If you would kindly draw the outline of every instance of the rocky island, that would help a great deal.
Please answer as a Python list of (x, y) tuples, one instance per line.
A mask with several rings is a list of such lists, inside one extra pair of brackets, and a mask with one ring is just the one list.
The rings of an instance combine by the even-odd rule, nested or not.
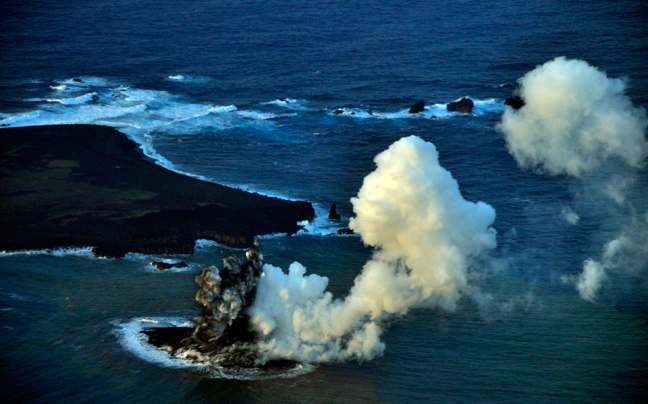
[(196, 239), (210, 239), (233, 247), (246, 248), (252, 245), (255, 236), (270, 233), (293, 234), (300, 229), (297, 222), (314, 218), (314, 210), (310, 203), (269, 197), (223, 186), (173, 172), (158, 165), (142, 153), (137, 144), (115, 129), (96, 125), (59, 125), (0, 129), (0, 250), (43, 249), (76, 246), (92, 246), (95, 256), (120, 257), (129, 252), (156, 254), (192, 253)]

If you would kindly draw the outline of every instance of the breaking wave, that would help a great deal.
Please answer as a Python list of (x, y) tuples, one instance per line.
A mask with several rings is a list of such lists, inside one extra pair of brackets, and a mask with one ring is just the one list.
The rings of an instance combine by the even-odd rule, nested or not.
[(198, 353), (186, 352), (186, 359), (171, 355), (168, 351), (160, 349), (149, 343), (147, 338), (143, 331), (158, 328), (168, 327), (183, 328), (192, 326), (192, 322), (184, 318), (176, 317), (142, 317), (124, 321), (120, 320), (114, 321), (113, 325), (116, 329), (115, 333), (121, 345), (133, 354), (143, 360), (164, 367), (183, 369), (198, 374), (203, 377), (218, 379), (249, 380), (263, 380), (281, 378), (293, 378), (316, 370), (316, 366), (309, 364), (294, 364), (294, 366), (276, 369), (263, 369), (251, 367), (221, 367), (210, 364), (202, 363), (190, 358)]
[[(441, 119), (455, 117), (463, 114), (456, 112), (451, 112), (447, 110), (447, 103), (437, 103), (424, 106), (423, 111), (416, 113), (410, 113), (408, 108), (393, 112), (389, 112), (363, 108), (353, 107), (341, 107), (328, 110), (327, 114), (333, 116), (349, 117), (361, 119)], [(471, 115), (481, 115), (495, 113), (501, 113), (505, 110), (504, 101), (499, 99), (491, 98), (492, 99), (474, 100), (474, 107)]]

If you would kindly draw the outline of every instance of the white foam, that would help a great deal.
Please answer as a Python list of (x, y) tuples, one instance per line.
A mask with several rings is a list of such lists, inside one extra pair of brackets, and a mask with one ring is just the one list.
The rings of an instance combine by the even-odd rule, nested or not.
[(109, 87), (117, 84), (108, 80), (104, 78), (91, 76), (80, 76), (82, 77), (67, 79), (58, 83), (67, 87)]
[[(61, 91), (74, 91), (80, 88), (87, 91), (77, 97), (51, 99), (51, 103), (42, 104), (38, 110), (29, 113), (1, 114), (0, 125), (17, 127), (24, 126), (68, 124), (99, 124), (118, 128), (139, 144), (146, 155), (158, 161), (160, 165), (177, 172), (170, 162), (156, 152), (152, 146), (149, 134), (154, 131), (185, 133), (187, 129), (199, 130), (203, 127), (225, 127), (232, 126), (227, 113), (238, 110), (233, 104), (224, 106), (183, 103), (164, 91), (145, 90), (117, 85), (94, 89), (93, 93), (88, 93), (86, 87), (95, 86), (106, 86), (112, 83), (100, 78), (82, 78), (81, 82), (67, 80), (54, 88)], [(90, 105), (83, 103), (96, 98), (98, 103)]]
[[(127, 107), (114, 106), (92, 105), (81, 104), (77, 105), (73, 108), (67, 108), (63, 106), (43, 107), (43, 109), (34, 111), (29, 113), (15, 114), (4, 114), (6, 118), (0, 121), (0, 125), (18, 127), (44, 125), (81, 124), (101, 123), (111, 124), (114, 119), (143, 112), (147, 108), (144, 104)], [(112, 126), (120, 126), (118, 125), (109, 125)]]
[(474, 105), (473, 114), (479, 115), (487, 113), (503, 113), (505, 110), (505, 106), (504, 101), (494, 98), (489, 99), (481, 100), (474, 100)]
[(22, 126), (37, 125), (33, 122), (40, 118), (43, 111), (37, 110), (30, 112), (26, 113), (8, 114), (3, 114), (1, 115), (3, 119), (0, 121), (0, 125), (7, 126)]
[(315, 218), (311, 221), (306, 220), (296, 223), (304, 228), (296, 233), (297, 236), (349, 236), (347, 235), (339, 235), (337, 231), (345, 228), (348, 223), (346, 219), (337, 221), (328, 219), (329, 210), (320, 204), (312, 204), (315, 211)]
[(233, 367), (223, 368), (212, 364), (198, 362), (192, 358), (202, 356), (199, 352), (191, 351), (184, 352), (184, 357), (171, 356), (167, 351), (158, 348), (148, 343), (148, 337), (142, 331), (149, 328), (174, 327), (192, 327), (193, 323), (185, 318), (175, 317), (143, 317), (125, 321), (113, 321), (113, 325), (117, 328), (115, 332), (121, 345), (136, 356), (144, 361), (165, 367), (197, 371), (202, 375), (211, 378), (220, 378), (242, 380), (260, 380), (278, 378), (291, 378), (311, 372), (317, 367), (309, 364), (296, 364), (292, 369), (277, 371), (269, 371), (256, 368), (239, 368)]
[(206, 76), (186, 75), (176, 74), (178, 75), (173, 75), (167, 76), (166, 80), (188, 84), (203, 84), (212, 81), (212, 79)]
[(139, 89), (125, 86), (120, 86), (115, 88), (111, 88), (106, 91), (101, 93), (105, 96), (103, 101), (116, 103), (121, 105), (120, 100), (133, 103), (149, 102), (157, 100), (169, 100), (173, 98), (170, 94), (164, 91)]
[[(214, 178), (194, 174), (179, 170), (153, 147), (154, 133), (161, 132), (170, 135), (196, 133), (206, 130), (219, 130), (232, 128), (256, 126), (264, 130), (276, 124), (271, 120), (282, 115), (251, 110), (239, 110), (235, 105), (219, 105), (190, 103), (163, 91), (139, 89), (95, 77), (82, 77), (77, 80), (73, 79), (65, 80), (52, 87), (54, 91), (65, 92), (66, 97), (56, 96), (50, 98), (53, 102), (45, 102), (38, 106), (38, 110), (27, 113), (0, 114), (0, 125), (16, 127), (42, 125), (81, 124), (95, 124), (109, 126), (118, 129), (139, 144), (145, 155), (153, 159), (160, 165), (177, 173), (262, 195), (287, 200), (297, 200), (281, 193), (258, 189), (256, 185), (226, 183)], [(285, 99), (271, 102), (300, 109), (305, 100)], [(88, 103), (91, 99), (97, 102)]]
[(236, 115), (246, 119), (259, 120), (267, 120), (276, 118), (278, 116), (277, 114), (260, 112), (259, 111), (247, 110), (240, 110), (236, 112)]
[(238, 380), (257, 380), (280, 379), (288, 379), (293, 378), (312, 372), (317, 369), (317, 366), (311, 364), (301, 363), (296, 363), (293, 368), (277, 371), (271, 371), (254, 368), (221, 368), (213, 367), (206, 370), (206, 375), (212, 378), (216, 378)]
[(373, 118), (377, 118), (382, 117), (382, 114), (377, 114), (370, 110), (366, 110), (359, 108), (338, 108), (328, 111), (328, 115), (338, 116), (358, 118), (362, 119)]
[(385, 113), (378, 114), (379, 117), (386, 119), (418, 119), (422, 118), (427, 119), (439, 118), (443, 118), (452, 116), (452, 113), (447, 111), (447, 104), (433, 104), (424, 107), (424, 110), (418, 113), (413, 114), (409, 113), (409, 109), (405, 109), (400, 111), (395, 112)]
[(263, 240), (279, 238), (287, 237), (289, 235), (286, 233), (271, 233), (269, 234), (261, 235), (257, 236), (258, 239)]
[(188, 360), (171, 357), (168, 353), (149, 344), (147, 336), (141, 332), (147, 328), (176, 327), (191, 327), (192, 323), (187, 319), (176, 317), (160, 317), (158, 318), (136, 318), (129, 321), (116, 321), (112, 323), (117, 327), (116, 333), (121, 344), (128, 350), (136, 356), (145, 361), (166, 367), (178, 368), (203, 369), (209, 365), (201, 364)]
[(97, 94), (95, 91), (91, 93), (84, 94), (76, 97), (57, 99), (47, 99), (46, 101), (50, 103), (59, 103), (65, 105), (77, 105), (86, 103), (92, 101)]
[[(446, 118), (461, 115), (464, 115), (458, 112), (451, 112), (446, 109), (448, 104), (440, 103), (426, 105), (423, 111), (416, 113), (409, 113), (409, 108), (393, 112), (384, 112), (359, 108), (338, 108), (327, 111), (328, 115), (348, 117), (363, 119), (373, 118), (376, 119), (421, 119)], [(504, 111), (505, 107), (503, 101), (492, 98), (483, 100), (473, 100), (474, 104), (473, 115), (482, 115), (488, 113), (499, 113)]]
[(290, 98), (284, 99), (279, 99), (272, 101), (262, 103), (262, 105), (274, 105), (293, 110), (309, 110), (305, 105), (309, 102), (305, 100), (294, 99)]
[(54, 86), (50, 86), (51, 89), (58, 91), (62, 91), (63, 92), (71, 90), (69, 86), (64, 84), (59, 84), (61, 85)]
[(40, 255), (47, 255), (60, 257), (69, 256), (75, 256), (94, 259), (98, 259), (92, 252), (93, 247), (63, 247), (52, 249), (30, 250), (4, 251), (0, 251), (0, 257), (5, 257), (25, 255), (25, 256)]
[[(188, 262), (184, 260), (176, 258), (167, 258), (154, 255), (150, 255), (139, 253), (127, 253), (123, 258), (125, 260), (141, 264), (143, 269), (147, 272), (158, 273), (174, 273), (189, 272), (199, 268), (202, 266), (196, 263)], [(150, 264), (155, 261), (156, 262), (161, 262), (169, 264), (176, 264), (182, 261), (187, 265), (183, 267), (173, 267), (163, 270), (159, 270)]]
[(237, 250), (242, 251), (247, 249), (245, 248), (236, 248), (225, 245), (212, 240), (203, 239), (199, 239), (195, 241), (194, 251), (200, 251), (218, 249)]

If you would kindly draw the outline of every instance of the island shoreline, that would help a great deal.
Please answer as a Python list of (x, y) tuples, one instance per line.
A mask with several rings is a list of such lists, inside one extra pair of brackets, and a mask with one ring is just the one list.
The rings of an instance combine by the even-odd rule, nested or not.
[(0, 251), (37, 250), (92, 246), (94, 256), (117, 258), (129, 252), (151, 254), (192, 254), (197, 239), (212, 240), (234, 248), (248, 248), (256, 236), (274, 233), (294, 234), (302, 228), (296, 223), (314, 218), (314, 207), (308, 202), (287, 200), (249, 192), (206, 181), (166, 169), (143, 154), (139, 145), (114, 128), (96, 125), (53, 125), (48, 126), (8, 127), (0, 129), (0, 226), (3, 230), (0, 235)]

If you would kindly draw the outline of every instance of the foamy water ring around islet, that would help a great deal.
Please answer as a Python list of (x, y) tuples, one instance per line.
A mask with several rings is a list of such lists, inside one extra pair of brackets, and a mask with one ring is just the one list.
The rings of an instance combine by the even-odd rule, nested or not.
[(245, 380), (259, 380), (281, 378), (293, 378), (313, 371), (318, 367), (314, 365), (292, 362), (284, 362), (260, 366), (224, 366), (218, 363), (222, 358), (218, 356), (206, 356), (197, 351), (188, 349), (173, 355), (170, 348), (160, 347), (154, 345), (149, 342), (149, 338), (144, 332), (148, 330), (164, 328), (173, 328), (179, 330), (193, 330), (193, 323), (188, 319), (176, 317), (142, 317), (129, 320), (117, 320), (113, 322), (115, 333), (121, 345), (140, 359), (158, 366), (181, 369), (209, 378), (215, 378)]

